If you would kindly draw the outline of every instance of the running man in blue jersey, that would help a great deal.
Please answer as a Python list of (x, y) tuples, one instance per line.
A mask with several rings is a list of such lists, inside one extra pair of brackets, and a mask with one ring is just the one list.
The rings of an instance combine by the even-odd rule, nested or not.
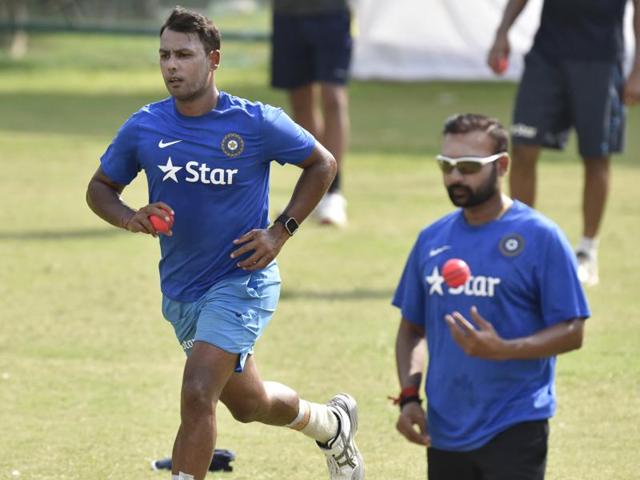
[[(428, 447), (428, 479), (433, 480), (538, 480), (544, 478), (547, 449), (548, 423), (556, 408), (554, 381), (556, 355), (579, 348), (582, 344), (584, 321), (590, 314), (577, 274), (575, 258), (564, 236), (556, 225), (531, 208), (504, 195), (500, 183), (509, 166), (507, 133), (497, 121), (482, 115), (465, 114), (452, 117), (445, 123), (442, 153), (438, 158), (445, 186), (453, 204), (461, 208), (430, 225), (420, 233), (407, 262), (393, 300), (402, 316), (396, 342), (397, 367), (401, 388), (399, 400), (401, 411), (396, 427), (409, 441)], [(473, 273), (463, 286), (451, 287), (444, 282), (442, 265), (451, 258), (463, 259)], [(425, 386), (427, 405), (426, 422), (419, 392), (428, 352), (428, 362)]]
[[(610, 156), (624, 149), (625, 107), (640, 103), (640, 0), (632, 0), (634, 11), (635, 52), (631, 70), (625, 79), (623, 70), (624, 50), (623, 21), (627, 0), (545, 0), (538, 29), (531, 51), (526, 55), (524, 72), (519, 87), (514, 110), (512, 131), (513, 157), (510, 179), (511, 195), (529, 205), (534, 206), (536, 187), (536, 165), (541, 148), (563, 149), (572, 126), (577, 132), (579, 152), (584, 164), (584, 183), (582, 205), (583, 233), (576, 250), (579, 277), (584, 284), (592, 286), (599, 282), (597, 255), (598, 238), (610, 185)], [(488, 58), (488, 64), (496, 73), (500, 73), (500, 61), (510, 55), (509, 30), (529, 0), (508, 0)]]
[[(280, 249), (321, 199), (335, 175), (336, 162), (329, 152), (279, 109), (238, 98), (216, 88), (215, 73), (220, 61), (220, 34), (208, 18), (191, 11), (176, 7), (160, 30), (160, 67), (170, 98), (143, 107), (126, 121), (105, 153), (88, 187), (87, 201), (94, 212), (109, 223), (129, 231), (158, 235), (148, 217), (153, 214), (169, 220), (169, 211), (176, 215), (170, 234), (160, 236), (161, 258), (159, 266), (163, 299), (163, 310), (187, 356), (181, 392), (181, 422), (172, 453), (173, 479), (204, 479), (215, 447), (217, 402), (222, 401), (239, 421), (291, 427), (316, 440), (326, 457), (331, 479), (364, 479), (364, 464), (353, 440), (357, 427), (357, 405), (351, 395), (339, 394), (323, 405), (302, 400), (294, 390), (279, 383), (262, 381), (252, 355), (253, 347), (273, 315), (279, 297), (280, 279), (275, 259)], [(269, 166), (272, 160), (296, 165), (303, 169), (288, 206), (271, 226), (268, 219)], [(148, 180), (149, 204), (135, 211), (120, 199), (121, 192), (135, 177), (143, 169)]]

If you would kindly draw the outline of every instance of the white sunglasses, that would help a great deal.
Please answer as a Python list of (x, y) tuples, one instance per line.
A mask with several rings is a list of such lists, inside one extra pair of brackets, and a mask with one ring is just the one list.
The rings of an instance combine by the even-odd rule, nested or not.
[(491, 163), (504, 156), (507, 155), (507, 152), (500, 152), (490, 156), (484, 157), (468, 156), (458, 157), (454, 158), (442, 155), (437, 155), (436, 158), (443, 173), (448, 174), (455, 168), (463, 175), (478, 173), (484, 165)]

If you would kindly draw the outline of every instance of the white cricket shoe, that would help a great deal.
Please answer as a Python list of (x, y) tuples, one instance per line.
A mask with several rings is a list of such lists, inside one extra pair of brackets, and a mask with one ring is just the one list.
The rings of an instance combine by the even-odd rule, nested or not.
[(343, 227), (347, 226), (346, 200), (342, 194), (336, 192), (324, 194), (325, 195), (318, 204), (312, 215), (315, 220), (322, 224)]
[(365, 478), (365, 471), (364, 462), (354, 440), (358, 425), (356, 400), (351, 396), (345, 393), (341, 393), (334, 396), (327, 404), (331, 411), (338, 416), (339, 428), (337, 436), (326, 444), (318, 444), (325, 454), (330, 480), (361, 480)]
[(580, 282), (589, 287), (597, 285), (599, 282), (599, 278), (597, 256), (596, 252), (594, 251), (590, 253), (588, 252), (580, 250), (576, 252), (576, 256), (578, 264), (578, 270), (577, 272)]

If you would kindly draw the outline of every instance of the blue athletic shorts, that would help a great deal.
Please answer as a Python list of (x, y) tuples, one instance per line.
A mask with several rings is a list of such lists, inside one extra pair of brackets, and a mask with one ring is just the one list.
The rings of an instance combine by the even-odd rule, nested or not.
[(290, 89), (316, 82), (323, 82), (344, 85), (348, 80), (352, 49), (352, 38), (350, 32), (350, 11), (311, 15), (294, 15), (274, 13), (273, 18), (271, 70), (272, 76), (272, 87)]
[(208, 343), (230, 353), (238, 354), (237, 373), (242, 371), (248, 355), (253, 353), (253, 347), (271, 319), (278, 303), (281, 283), (277, 262), (273, 262), (262, 270), (224, 279), (213, 286), (195, 302), (179, 302), (163, 296), (162, 309), (165, 319), (171, 323), (175, 331), (178, 341), (187, 355), (191, 352), (194, 342), (200, 341)]
[(535, 51), (530, 51), (525, 58), (525, 69), (518, 89), (511, 133), (513, 144), (539, 145), (548, 148), (561, 149), (565, 146), (570, 128), (574, 127), (578, 136), (579, 150), (582, 157), (599, 157), (622, 151), (624, 142), (625, 110), (622, 100), (624, 81), (622, 66), (619, 62), (561, 60), (550, 61)]

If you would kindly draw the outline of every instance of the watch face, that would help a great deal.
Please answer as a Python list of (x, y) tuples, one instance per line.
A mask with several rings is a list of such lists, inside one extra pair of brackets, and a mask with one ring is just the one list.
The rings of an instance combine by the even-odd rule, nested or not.
[(291, 218), (288, 218), (284, 224), (285, 228), (288, 232), (292, 236), (298, 228), (298, 226), (299, 226), (297, 222), (294, 218), (290, 217)]

